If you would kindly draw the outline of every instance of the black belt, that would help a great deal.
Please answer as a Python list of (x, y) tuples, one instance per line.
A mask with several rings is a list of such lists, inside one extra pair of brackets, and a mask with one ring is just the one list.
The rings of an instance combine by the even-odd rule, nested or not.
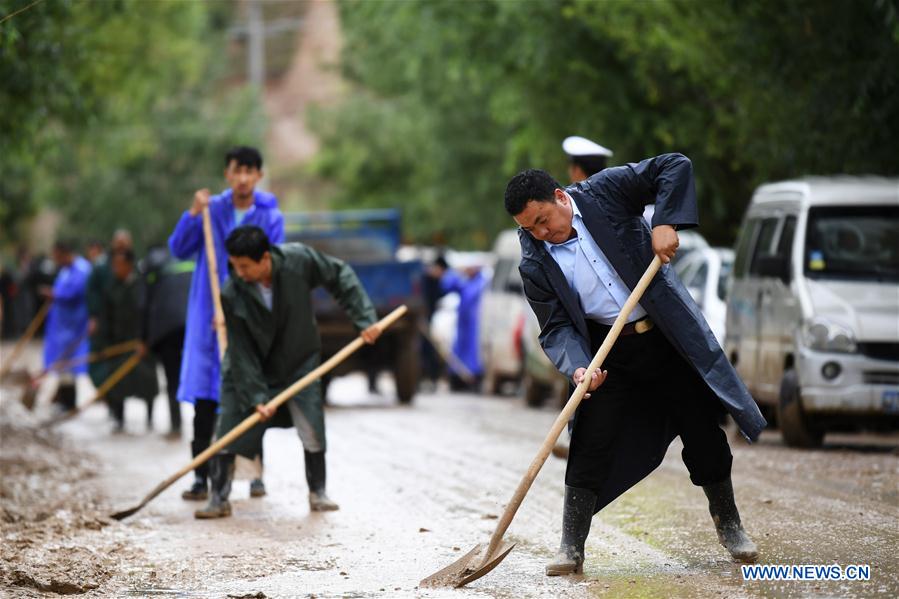
[[(648, 315), (642, 318), (625, 324), (619, 335), (621, 336), (625, 336), (645, 333), (653, 329), (655, 325)], [(588, 320), (588, 324), (602, 331), (603, 331), (603, 336), (611, 330), (612, 326)]]

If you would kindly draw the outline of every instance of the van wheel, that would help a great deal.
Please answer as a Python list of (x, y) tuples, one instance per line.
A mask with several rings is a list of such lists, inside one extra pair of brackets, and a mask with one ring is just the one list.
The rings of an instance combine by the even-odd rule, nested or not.
[(777, 412), (777, 420), (781, 430), (782, 436), (787, 446), (799, 448), (816, 448), (822, 445), (824, 431), (810, 426), (807, 417), (802, 409), (798, 379), (795, 370), (790, 369), (785, 372), (782, 380)]

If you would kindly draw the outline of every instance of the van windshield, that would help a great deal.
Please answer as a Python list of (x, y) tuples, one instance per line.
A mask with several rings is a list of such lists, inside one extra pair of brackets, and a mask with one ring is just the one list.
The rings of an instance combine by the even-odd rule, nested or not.
[(817, 279), (833, 279), (899, 282), (899, 206), (828, 206), (811, 208), (808, 219), (804, 257), (804, 270), (807, 277)]

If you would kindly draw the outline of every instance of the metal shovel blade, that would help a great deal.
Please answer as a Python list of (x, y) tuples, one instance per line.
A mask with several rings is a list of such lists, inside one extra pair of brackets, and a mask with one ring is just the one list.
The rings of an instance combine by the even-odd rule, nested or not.
[(511, 551), (514, 547), (515, 543), (502, 543), (490, 560), (484, 563), (482, 554), (486, 549), (486, 545), (482, 543), (477, 545), (470, 551), (448, 566), (425, 578), (419, 583), (419, 587), (429, 588), (450, 586), (459, 588), (485, 575), (494, 569)]
[(111, 514), (110, 517), (115, 520), (120, 521), (132, 515), (138, 511), (145, 504), (141, 504), (135, 507)]

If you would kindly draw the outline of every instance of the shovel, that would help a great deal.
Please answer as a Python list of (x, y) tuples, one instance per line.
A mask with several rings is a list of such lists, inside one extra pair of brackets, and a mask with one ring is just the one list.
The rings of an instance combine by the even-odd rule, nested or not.
[(487, 574), (499, 564), (514, 547), (514, 543), (503, 543), (503, 537), (529, 489), (546, 460), (564, 427), (573, 415), (586, 393), (593, 374), (603, 363), (631, 313), (661, 266), (661, 260), (657, 255), (647, 269), (629, 296), (622, 309), (588, 367), (583, 380), (577, 387), (553, 424), (538, 452), (514, 493), (486, 547), (480, 544), (448, 566), (422, 580), (419, 587), (439, 587), (450, 586), (459, 588)]
[(45, 376), (51, 372), (67, 369), (87, 363), (92, 363), (105, 360), (137, 349), (141, 343), (137, 338), (131, 340), (111, 345), (103, 349), (76, 357), (66, 359), (62, 359), (52, 364), (36, 375), (32, 379), (32, 384), (36, 384)]
[(204, 238), (210, 289), (213, 301), (215, 323), (220, 361), (224, 356), (227, 346), (227, 335), (221, 301), (214, 237), (209, 209), (207, 206), (202, 213)]
[(450, 367), (466, 384), (473, 385), (476, 381), (475, 377), (458, 356), (451, 350), (445, 350), (431, 335), (424, 324), (420, 322), (418, 327), (421, 335), (439, 355), (446, 365)]
[(131, 357), (119, 366), (100, 386), (92, 398), (77, 408), (66, 412), (44, 423), (45, 426), (53, 426), (76, 416), (80, 414), (91, 405), (102, 398), (132, 370), (140, 363), (142, 357), (139, 352), (134, 352)]
[(9, 356), (5, 358), (0, 366), (0, 380), (9, 373), (15, 361), (24, 349), (26, 345), (31, 339), (44, 321), (51, 306), (52, 300), (46, 300), (32, 320), (21, 337), (13, 348)]
[(21, 381), (22, 389), (22, 396), (21, 401), (27, 409), (32, 410), (35, 402), (38, 385), (41, 379), (49, 373), (55, 370), (61, 370), (69, 366), (70, 363), (84, 357), (84, 355), (74, 359), (70, 358), (78, 349), (88, 336), (88, 332), (86, 328), (84, 333), (80, 336), (72, 340), (65, 348), (60, 358), (52, 363), (41, 371), (37, 376), (33, 377), (26, 372), (27, 377)]
[[(184, 475), (207, 461), (255, 425), (260, 422), (260, 415), (255, 412), (198, 455), (188, 464), (154, 488), (137, 506), (110, 515), (113, 519), (122, 520), (134, 514)], [(359, 336), (330, 358), (269, 401), (266, 406), (274, 410), (342, 362), (365, 344), (364, 340)], [(401, 305), (376, 324), (382, 332), (393, 324), (407, 312), (407, 306)]]

